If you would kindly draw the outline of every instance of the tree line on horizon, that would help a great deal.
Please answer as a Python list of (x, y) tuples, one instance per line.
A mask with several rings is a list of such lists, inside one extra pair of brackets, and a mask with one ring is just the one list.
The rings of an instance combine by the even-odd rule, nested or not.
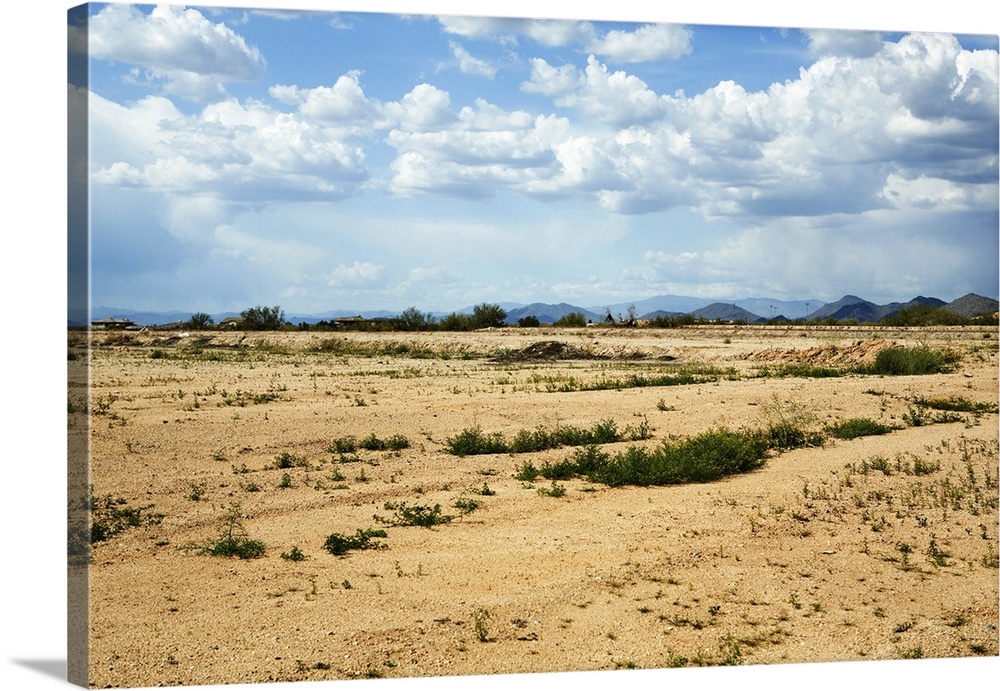
[[(284, 311), (278, 306), (255, 306), (242, 311), (232, 328), (248, 331), (272, 331), (283, 330), (316, 331), (350, 330), (357, 331), (471, 331), (479, 329), (513, 326), (507, 323), (508, 314), (499, 304), (484, 302), (474, 306), (472, 313), (453, 312), (440, 318), (411, 305), (395, 318), (320, 321), (313, 323), (302, 322), (296, 325), (286, 320)], [(905, 308), (875, 323), (887, 326), (927, 326), (998, 325), (997, 313), (968, 318), (937, 306), (917, 304)], [(659, 315), (651, 319), (641, 320), (635, 318), (634, 310), (630, 309), (628, 317), (615, 320), (610, 315), (606, 322), (621, 326), (644, 328), (680, 328), (686, 326), (716, 323), (712, 320), (688, 314), (674, 315)], [(789, 324), (843, 326), (861, 324), (858, 320), (827, 317), (820, 319), (773, 319), (755, 323), (778, 325)], [(209, 314), (197, 311), (184, 325), (191, 330), (209, 330), (218, 326)], [(570, 312), (553, 323), (556, 327), (585, 327), (590, 323), (582, 312)], [(538, 327), (542, 325), (537, 317), (531, 315), (518, 319), (516, 326), (523, 328)], [(734, 320), (731, 324), (749, 324), (747, 320)]]

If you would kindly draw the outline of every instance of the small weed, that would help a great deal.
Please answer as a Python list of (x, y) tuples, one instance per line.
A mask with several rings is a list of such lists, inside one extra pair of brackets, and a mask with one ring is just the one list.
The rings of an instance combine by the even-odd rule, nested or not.
[(229, 508), (223, 519), (224, 526), (218, 539), (203, 548), (204, 552), (213, 556), (238, 557), (242, 559), (251, 559), (263, 556), (266, 550), (265, 544), (258, 540), (250, 539), (242, 523), (242, 510), (240, 504), (236, 503)]
[(484, 608), (480, 608), (473, 614), (474, 628), (477, 638), (481, 642), (486, 642), (490, 641), (487, 623), (491, 617), (490, 612)]
[(491, 490), (485, 481), (480, 489), (472, 490), (476, 494), (483, 496), (493, 496), (497, 493), (495, 491)]
[(463, 497), (455, 500), (453, 506), (461, 511), (462, 516), (463, 515), (467, 514), (481, 507), (481, 502), (475, 500)]
[(540, 495), (558, 498), (564, 496), (567, 490), (564, 485), (560, 485), (554, 480), (553, 480), (550, 488), (538, 488), (537, 491)]
[(296, 562), (303, 561), (307, 558), (298, 546), (294, 546), (287, 552), (280, 553), (280, 558), (290, 561)]
[(926, 553), (929, 559), (935, 566), (940, 567), (948, 566), (949, 564), (947, 560), (951, 555), (938, 547), (935, 539), (932, 537)]

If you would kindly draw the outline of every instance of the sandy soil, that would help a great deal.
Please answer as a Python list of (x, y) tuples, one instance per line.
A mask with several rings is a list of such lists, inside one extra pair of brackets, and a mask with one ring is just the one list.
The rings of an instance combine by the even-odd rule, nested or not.
[[(90, 567), (90, 685), (113, 687), (830, 661), (998, 655), (997, 487), (998, 371), (996, 329), (896, 330), (776, 327), (715, 327), (671, 330), (577, 329), (508, 329), (464, 334), (94, 333), (91, 363), (91, 478), (94, 494), (139, 522), (94, 545)], [(762, 428), (778, 415), (798, 415), (817, 431), (838, 420), (867, 417), (900, 428), (890, 433), (774, 454), (761, 469), (708, 484), (611, 488), (579, 479), (529, 482), (515, 478), (523, 463), (559, 462), (574, 453), (567, 447), (525, 455), (456, 456), (447, 452), (447, 440), (472, 427), (511, 438), (519, 431), (615, 422), (619, 429), (649, 427), (651, 439), (608, 445), (609, 452), (720, 428)], [(867, 362), (889, 344), (944, 347), (962, 355), (953, 373), (919, 376), (757, 377), (760, 368), (796, 363), (835, 367)], [(717, 367), (728, 376), (699, 384), (582, 390), (584, 384), (684, 369)], [(265, 543), (265, 555), (254, 560), (209, 556), (201, 548), (218, 540), (229, 516), (237, 518), (249, 537)], [(991, 406), (991, 410), (936, 424), (915, 399), (953, 397)], [(323, 548), (329, 534), (355, 535), (359, 529), (385, 529), (382, 547), (335, 556)], [(434, 507), (455, 519), (430, 528), (396, 525), (391, 504)], [(406, 438), (408, 448), (338, 453), (336, 440)], [(479, 508), (464, 514), (455, 502), (476, 502)]]

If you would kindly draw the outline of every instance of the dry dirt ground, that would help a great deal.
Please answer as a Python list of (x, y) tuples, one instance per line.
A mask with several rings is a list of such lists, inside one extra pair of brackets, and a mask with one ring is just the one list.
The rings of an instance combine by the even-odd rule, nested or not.
[[(89, 411), (94, 514), (112, 533), (94, 545), (90, 565), (89, 681), (92, 688), (335, 679), (998, 655), (997, 330), (745, 327), (673, 329), (506, 329), (465, 334), (93, 333)], [(761, 469), (710, 483), (649, 487), (611, 487), (582, 480), (517, 479), (526, 462), (538, 467), (572, 457), (568, 446), (530, 454), (452, 455), (447, 442), (468, 429), (510, 438), (522, 431), (589, 428), (611, 419), (619, 430), (647, 430), (649, 439), (609, 444), (609, 453), (715, 429), (763, 428), (781, 416), (820, 432), (837, 421), (863, 417), (898, 428), (886, 435), (842, 440), (825, 435), (821, 445), (772, 454)], [(951, 373), (916, 376), (796, 377), (779, 368), (792, 363), (841, 368), (871, 362), (878, 350), (892, 344), (947, 350), (961, 356)], [(206, 554), (229, 527), (266, 546), (262, 557), (247, 559)], [(633, 387), (634, 377), (685, 371), (725, 373), (691, 385)], [(359, 530), (385, 530), (385, 536), (338, 557), (323, 548), (329, 535), (357, 537)], [(947, 414), (918, 404), (931, 398), (979, 404), (980, 411)], [(453, 518), (432, 527), (405, 525), (403, 507)], [(405, 448), (367, 450), (363, 440), (406, 442)], [(70, 352), (84, 353), (83, 335), (71, 335)]]

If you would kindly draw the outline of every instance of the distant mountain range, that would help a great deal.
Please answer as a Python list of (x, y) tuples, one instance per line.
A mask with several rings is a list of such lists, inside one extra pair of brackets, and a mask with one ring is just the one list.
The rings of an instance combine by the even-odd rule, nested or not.
[[(918, 304), (942, 308), (967, 318), (998, 312), (1000, 305), (997, 300), (971, 293), (948, 303), (933, 297), (918, 296), (905, 303), (896, 302), (879, 305), (853, 295), (847, 295), (833, 303), (811, 300), (786, 301), (769, 298), (748, 298), (730, 301), (714, 301), (710, 299), (673, 295), (665, 295), (634, 302), (585, 307), (562, 303), (557, 304), (535, 303), (525, 305), (518, 303), (498, 303), (508, 313), (508, 324), (515, 324), (524, 317), (535, 316), (542, 324), (551, 324), (570, 313), (582, 313), (589, 322), (602, 322), (609, 314), (617, 321), (632, 314), (641, 319), (689, 314), (706, 320), (759, 322), (787, 319), (821, 320), (828, 318), (866, 322), (876, 322), (896, 314), (901, 310)], [(92, 309), (91, 319), (117, 318), (126, 319), (143, 326), (170, 324), (186, 321), (194, 312), (178, 311), (156, 312), (104, 307)], [(312, 323), (348, 316), (359, 316), (369, 319), (397, 317), (400, 313), (388, 310), (330, 310), (316, 314), (285, 314), (290, 323)], [(238, 312), (211, 314), (216, 323), (230, 317), (239, 317)], [(82, 325), (86, 318), (81, 315), (71, 315), (70, 325)], [(473, 313), (473, 306), (455, 310), (459, 313)], [(444, 317), (448, 312), (432, 313), (436, 317)]]

